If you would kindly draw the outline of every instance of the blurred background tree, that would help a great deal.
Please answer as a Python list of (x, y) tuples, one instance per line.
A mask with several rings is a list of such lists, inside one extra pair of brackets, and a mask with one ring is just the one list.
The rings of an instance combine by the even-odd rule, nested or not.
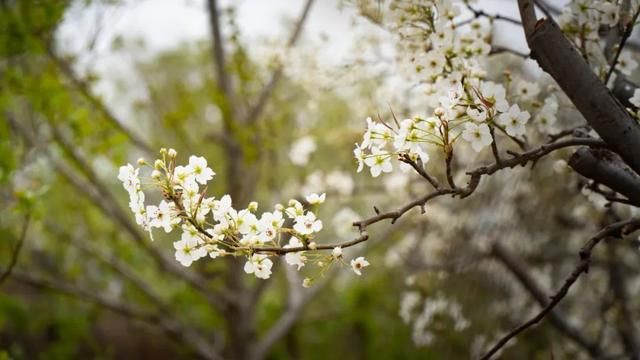
[[(73, 2), (44, 2), (2, 1), (1, 19), (1, 126), (2, 239), (3, 264), (17, 261), (0, 293), (0, 344), (9, 358), (81, 358), (85, 357), (124, 358), (193, 356), (209, 358), (289, 357), (330, 357), (326, 341), (343, 344), (333, 349), (336, 355), (353, 346), (361, 356), (382, 352), (391, 356), (413, 353), (409, 335), (397, 318), (396, 299), (372, 301), (389, 290), (375, 287), (375, 277), (356, 287), (326, 287), (333, 275), (310, 290), (300, 288), (300, 276), (283, 271), (269, 282), (251, 280), (242, 271), (243, 262), (232, 259), (183, 269), (171, 256), (164, 237), (153, 243), (135, 226), (114, 176), (118, 165), (139, 155), (151, 157), (161, 145), (206, 156), (219, 174), (212, 193), (230, 193), (237, 204), (253, 199), (274, 203), (286, 192), (296, 192), (308, 172), (288, 163), (289, 145), (302, 133), (314, 131), (300, 116), (329, 120), (315, 125), (328, 130), (349, 122), (351, 115), (344, 99), (328, 91), (314, 102), (317, 107), (312, 115), (307, 107), (309, 96), (300, 85), (284, 76), (281, 63), (250, 59), (232, 7), (221, 9), (214, 0), (208, 2), (212, 40), (189, 44), (136, 61), (137, 87), (130, 78), (117, 79), (124, 98), (142, 89), (149, 97), (132, 105), (131, 118), (123, 119), (93, 89), (100, 76), (92, 71), (78, 71), (75, 54), (63, 53), (56, 42), (56, 31)], [(333, 136), (318, 140), (319, 154), (348, 153), (358, 132), (346, 133), (334, 128)], [(292, 28), (286, 46), (295, 46), (313, 2), (307, 0)], [(141, 45), (133, 39), (116, 38), (112, 51), (133, 52)], [(338, 162), (329, 156), (317, 163), (349, 171), (352, 163), (347, 156)], [(309, 320), (300, 320), (304, 307)], [(342, 319), (334, 324), (325, 324), (331, 318)], [(378, 318), (370, 320), (365, 313), (375, 313)], [(347, 338), (357, 339), (355, 347)]]
[[(350, 222), (372, 212), (371, 206), (393, 209), (428, 189), (418, 174), (390, 175), (377, 182), (360, 175), (354, 182), (353, 143), (360, 141), (365, 115), (409, 116), (426, 110), (424, 89), (394, 75), (383, 42), (375, 35), (361, 37), (354, 52), (364, 54), (347, 65), (327, 68), (316, 67), (314, 53), (296, 52), (307, 20), (313, 13), (314, 0), (305, 1), (288, 29), (289, 36), (274, 41), (271, 56), (256, 56), (237, 21), (237, 8), (206, 1), (210, 37), (147, 56), (135, 56), (143, 44), (136, 39), (116, 36), (110, 47), (114, 53), (131, 54), (135, 74), (111, 75), (120, 107), (126, 107), (125, 118), (95, 90), (101, 79), (98, 71), (77, 61), (83, 54), (66, 53), (57, 38), (60, 25), (73, 9), (91, 10), (96, 1), (33, 2), (0, 0), (0, 212), (0, 262), (3, 273), (0, 283), (0, 348), (8, 358), (246, 358), (466, 358), (479, 356), (498, 336), (535, 312), (562, 282), (575, 263), (576, 250), (601, 224), (635, 209), (579, 194), (585, 182), (554, 162), (570, 154), (561, 152), (536, 164), (536, 170), (518, 169), (483, 181), (483, 189), (463, 203), (447, 199), (428, 207), (426, 217), (416, 212), (392, 226), (376, 226), (366, 246), (348, 250), (354, 254), (366, 253), (373, 266), (360, 278), (330, 270), (309, 289), (301, 288), (302, 276), (281, 263), (269, 281), (259, 281), (243, 274), (243, 260), (203, 261), (185, 269), (171, 257), (170, 237), (159, 233), (154, 243), (136, 226), (116, 177), (118, 166), (142, 156), (152, 160), (161, 146), (177, 148), (180, 156), (195, 154), (206, 157), (217, 173), (211, 194), (229, 194), (240, 207), (255, 199), (266, 207), (288, 198), (326, 190), (329, 199), (321, 215), (326, 227), (318, 242), (354, 237)], [(627, 320), (639, 310), (628, 301), (640, 292), (635, 239), (609, 243), (595, 255), (588, 281), (580, 282), (572, 297), (545, 322), (512, 345), (505, 354), (511, 358), (586, 357), (600, 351), (625, 354), (625, 340), (636, 338)], [(527, 62), (512, 53), (497, 53), (491, 58), (489, 78), (503, 78), (505, 68), (523, 79), (531, 75)], [(362, 12), (357, 27), (379, 23), (380, 1), (343, 3)], [(563, 111), (563, 129), (581, 124), (575, 109)], [(463, 151), (458, 160), (463, 165), (492, 158)], [(432, 175), (444, 176), (444, 168), (429, 164)], [(431, 164), (443, 163), (443, 156), (434, 155)]]

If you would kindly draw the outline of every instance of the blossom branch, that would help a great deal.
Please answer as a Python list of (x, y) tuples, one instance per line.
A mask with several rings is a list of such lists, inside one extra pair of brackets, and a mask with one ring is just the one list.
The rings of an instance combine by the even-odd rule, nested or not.
[[(502, 169), (525, 165), (529, 162), (537, 160), (554, 151), (569, 147), (577, 146), (606, 147), (605, 143), (599, 139), (585, 138), (574, 138), (545, 144), (537, 148), (502, 161), (491, 165), (479, 167), (466, 173), (471, 176), (465, 188), (440, 188), (406, 204), (397, 210), (383, 213), (379, 213), (372, 217), (354, 222), (353, 226), (360, 230), (360, 236), (350, 241), (332, 244), (318, 244), (312, 248), (307, 244), (302, 246), (286, 248), (278, 247), (266, 247), (260, 246), (247, 248), (248, 250), (259, 253), (271, 253), (279, 255), (283, 255), (287, 253), (314, 250), (331, 250), (337, 247), (345, 248), (353, 246), (368, 240), (369, 236), (366, 230), (368, 226), (387, 219), (393, 224), (407, 212), (415, 207), (419, 207), (424, 211), (424, 205), (434, 199), (446, 195), (456, 195), (463, 199), (473, 193), (479, 184), (480, 178), (485, 175), (490, 175)], [(202, 229), (201, 233), (210, 238), (211, 236)]]
[(413, 169), (428, 182), (435, 188), (433, 189), (440, 190), (441, 186), (436, 178), (428, 174), (421, 159), (419, 158), (415, 161), (408, 155), (403, 153), (399, 155), (399, 160), (412, 166)]
[(125, 230), (129, 235), (155, 262), (158, 268), (174, 275), (193, 285), (215, 308), (222, 308), (223, 304), (222, 299), (212, 295), (205, 279), (195, 273), (185, 271), (151, 244), (144, 238), (115, 201), (110, 192), (104, 192), (99, 189), (104, 187), (99, 180), (95, 185), (87, 181), (70, 167), (67, 163), (55, 156), (44, 148), (42, 143), (10, 114), (6, 113), (6, 117), (14, 130), (31, 146), (42, 152), (61, 176), (72, 186), (106, 215)]

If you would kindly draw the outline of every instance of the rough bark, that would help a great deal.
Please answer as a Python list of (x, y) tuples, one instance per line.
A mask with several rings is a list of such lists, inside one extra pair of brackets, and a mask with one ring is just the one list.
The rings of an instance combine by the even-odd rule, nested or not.
[(550, 74), (570, 99), (589, 124), (600, 136), (636, 173), (640, 173), (640, 157), (638, 153), (640, 141), (640, 126), (628, 113), (625, 108), (599, 78), (561, 31), (556, 23), (549, 19), (541, 20), (531, 24), (535, 19), (535, 15), (528, 14), (532, 8), (529, 1), (521, 1), (521, 10), (523, 10), (523, 20), (527, 19), (525, 29), (527, 41), (532, 52), (532, 56), (544, 70)]
[(640, 206), (640, 177), (635, 173), (615, 154), (605, 149), (594, 149), (586, 147), (582, 147), (573, 154), (569, 161), (569, 166), (578, 173), (608, 187), (616, 192), (625, 196), (634, 204)]

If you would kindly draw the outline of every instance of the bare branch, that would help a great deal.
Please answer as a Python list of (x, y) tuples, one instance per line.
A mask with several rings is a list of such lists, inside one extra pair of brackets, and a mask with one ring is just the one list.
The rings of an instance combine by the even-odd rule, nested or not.
[(618, 74), (615, 79), (612, 91), (614, 95), (624, 106), (636, 109), (635, 105), (631, 104), (629, 100), (633, 95), (635, 91), (640, 87), (623, 74)]
[(9, 263), (5, 270), (0, 275), (0, 286), (8, 279), (12, 272), (16, 264), (26, 238), (27, 232), (31, 217), (28, 212), (24, 217), (24, 218), (21, 230), (19, 236), (12, 252), (11, 258)]
[[(283, 74), (283, 65), (278, 65), (274, 70), (269, 80), (262, 90), (258, 97), (258, 99), (253, 107), (251, 107), (244, 122), (247, 123), (254, 123), (258, 120), (267, 104), (267, 102), (271, 96)], [(307, 0), (304, 7), (301, 15), (295, 25), (292, 33), (287, 44), (287, 48), (294, 46), (301, 33), (303, 25), (307, 18), (314, 0)]]
[(285, 273), (287, 278), (288, 290), (288, 300), (286, 308), (276, 322), (269, 329), (257, 344), (254, 350), (254, 359), (261, 359), (265, 357), (269, 349), (288, 332), (300, 316), (302, 311), (309, 302), (314, 299), (318, 292), (328, 284), (328, 279), (316, 285), (309, 289), (300, 289), (301, 282), (295, 269), (290, 266), (285, 266)]
[(226, 102), (224, 105), (223, 110), (227, 118), (235, 115), (235, 95), (233, 91), (231, 79), (229, 78), (227, 70), (226, 57), (223, 42), (220, 23), (220, 17), (217, 0), (207, 0), (211, 33), (213, 42), (213, 55), (215, 71), (218, 83), (218, 86), (224, 96)]
[(83, 97), (101, 113), (105, 118), (108, 121), (128, 138), (131, 140), (134, 145), (149, 154), (153, 154), (154, 150), (145, 140), (133, 132), (124, 125), (124, 121), (120, 120), (106, 105), (100, 98), (93, 93), (88, 82), (80, 77), (69, 63), (56, 53), (51, 45), (45, 45), (49, 57), (52, 61), (67, 78)]
[(481, 359), (486, 360), (490, 359), (504, 346), (514, 337), (543, 320), (566, 295), (572, 286), (578, 279), (582, 273), (587, 273), (589, 268), (590, 259), (592, 251), (599, 242), (608, 237), (619, 237), (630, 233), (640, 228), (640, 219), (636, 218), (614, 223), (605, 227), (587, 242), (580, 251), (580, 261), (561, 287), (551, 298), (551, 300), (539, 313), (529, 320), (511, 331), (501, 338)]
[(407, 154), (402, 154), (399, 156), (399, 160), (408, 164), (412, 166), (415, 171), (434, 187), (434, 189), (439, 190), (441, 187), (436, 178), (428, 174), (421, 159), (419, 157), (417, 161), (413, 161)]
[(492, 45), (491, 48), (489, 55), (495, 55), (504, 53), (508, 53), (516, 56), (526, 60), (531, 56), (528, 54), (523, 53), (511, 48), (505, 47), (504, 46)]
[(485, 12), (485, 11), (481, 9), (477, 9), (473, 8), (469, 2), (465, 2), (467, 9), (472, 12), (475, 18), (482, 17), (486, 17), (492, 19), (503, 21), (516, 25), (520, 26), (522, 24), (519, 20), (506, 16), (499, 14), (489, 14)]
[(636, 11), (632, 18), (626, 25), (625, 31), (623, 33), (615, 55), (610, 65), (609, 69), (605, 78), (604, 83), (607, 84), (618, 62), (620, 54), (624, 48), (626, 43), (632, 32), (636, 21), (640, 13), (640, 6)]
[(553, 8), (549, 5), (543, 0), (535, 0), (534, 2), (536, 7), (537, 7), (544, 13), (546, 17), (550, 18), (554, 18), (553, 17), (552, 11), (555, 11), (558, 15), (560, 12), (556, 10), (558, 9)]
[[(521, 285), (525, 288), (538, 304), (543, 307), (547, 306), (549, 302), (548, 297), (523, 264), (521, 260), (517, 258), (512, 254), (502, 245), (497, 241), (492, 244), (491, 254), (503, 264), (515, 277)], [(564, 335), (571, 339), (574, 343), (583, 348), (594, 358), (602, 355), (603, 351), (599, 348), (598, 344), (590, 340), (576, 328), (557, 310), (552, 310), (548, 315), (550, 324)]]
[(55, 291), (81, 300), (90, 302), (129, 318), (140, 320), (154, 326), (159, 326), (168, 334), (170, 339), (179, 338), (183, 343), (188, 345), (201, 356), (206, 359), (220, 359), (220, 357), (215, 349), (210, 345), (208, 341), (193, 331), (186, 329), (167, 319), (161, 314), (154, 313), (105, 296), (98, 292), (68, 283), (16, 271), (14, 274), (13, 279), (31, 286), (42, 289)]

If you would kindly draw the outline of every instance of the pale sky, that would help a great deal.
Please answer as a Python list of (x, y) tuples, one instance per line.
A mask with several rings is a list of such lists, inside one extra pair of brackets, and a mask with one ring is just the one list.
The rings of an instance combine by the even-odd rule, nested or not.
[[(68, 13), (58, 32), (58, 43), (63, 50), (81, 55), (78, 60), (79, 70), (88, 66), (103, 76), (95, 89), (109, 102), (114, 102), (115, 91), (111, 79), (113, 74), (123, 75), (131, 73), (134, 58), (126, 54), (115, 54), (109, 50), (113, 39), (118, 35), (128, 39), (143, 38), (146, 46), (144, 53), (134, 56), (150, 56), (160, 51), (174, 48), (181, 43), (209, 38), (209, 26), (205, 0), (126, 0), (118, 6), (94, 5), (86, 7), (79, 0)], [(349, 58), (357, 34), (377, 32), (381, 30), (361, 19), (357, 27), (352, 26), (355, 10), (348, 5), (339, 10), (340, 0), (316, 0), (304, 29), (304, 37), (314, 44), (320, 64), (338, 64)], [(221, 0), (221, 7), (234, 2), (238, 10), (237, 22), (250, 43), (260, 44), (265, 37), (287, 36), (283, 20), (297, 18), (303, 7), (305, 0)], [(495, 33), (494, 42), (501, 44), (508, 44), (526, 53), (522, 30), (508, 23)], [(488, 12), (518, 17), (515, 0), (479, 0), (475, 6)], [(92, 51), (85, 51), (90, 43), (94, 44)], [(328, 40), (318, 46), (323, 35)], [(127, 111), (116, 108), (117, 112)]]

